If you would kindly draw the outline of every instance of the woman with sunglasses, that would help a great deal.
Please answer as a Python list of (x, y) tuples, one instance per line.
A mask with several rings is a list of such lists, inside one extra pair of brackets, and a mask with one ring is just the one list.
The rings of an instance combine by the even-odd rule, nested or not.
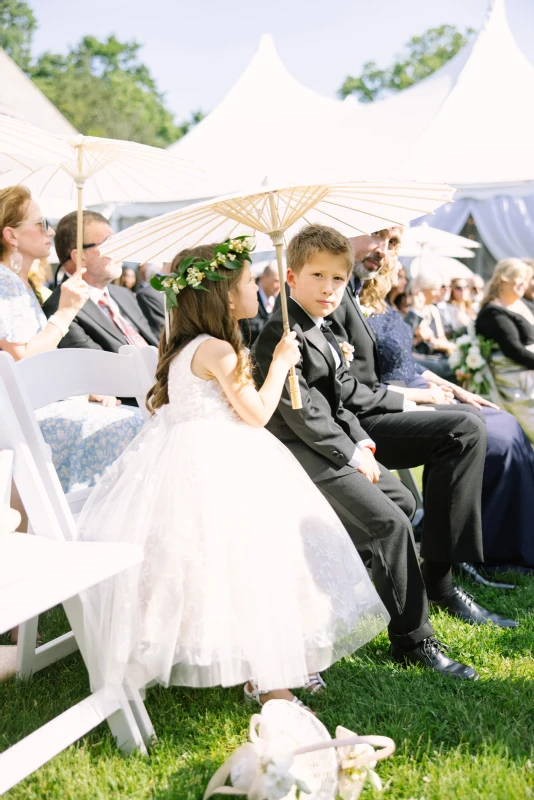
[(451, 291), (450, 298), (446, 306), (445, 312), (449, 330), (448, 336), (454, 339), (466, 332), (468, 327), (476, 318), (476, 314), (472, 307), (471, 292), (471, 287), (468, 279), (456, 278), (451, 281)]
[[(40, 353), (55, 349), (66, 334), (76, 315), (89, 298), (89, 289), (83, 278), (83, 270), (62, 283), (58, 308), (47, 321), (28, 275), (35, 261), (48, 256), (54, 231), (25, 187), (13, 186), (0, 191), (0, 349), (10, 354), (16, 361)], [(93, 485), (103, 470), (120, 455), (140, 429), (143, 419), (139, 409), (117, 405), (116, 398), (90, 397), (98, 402), (88, 403), (86, 398), (73, 398), (39, 409), (37, 416), (43, 436), (52, 449), (53, 459), (64, 490), (71, 491)]]

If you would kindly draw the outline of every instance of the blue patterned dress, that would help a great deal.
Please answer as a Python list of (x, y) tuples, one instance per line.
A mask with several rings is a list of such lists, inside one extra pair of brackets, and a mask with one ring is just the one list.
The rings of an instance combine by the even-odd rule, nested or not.
[[(515, 417), (505, 411), (484, 407), (482, 411), (486, 422), (488, 439), (483, 481), (482, 506), (482, 520), (485, 561), (491, 564), (518, 564), (534, 568), (534, 454), (529, 441)], [(402, 381), (410, 388), (427, 388), (429, 383), (421, 376), (426, 369), (416, 363), (412, 355), (413, 332), (396, 310), (389, 306), (383, 314), (371, 314), (367, 319), (376, 336), (383, 382)]]
[[(97, 403), (89, 403), (87, 397), (74, 397), (63, 401), (50, 404), (38, 410), (36, 415), (43, 437), (51, 449), (54, 464), (65, 493), (93, 486), (106, 468), (119, 457), (143, 426), (143, 419), (140, 409), (127, 406), (106, 409)], [(6, 339), (11, 343), (26, 343), (46, 326), (47, 320), (35, 295), (18, 276), (0, 263), (0, 340)]]

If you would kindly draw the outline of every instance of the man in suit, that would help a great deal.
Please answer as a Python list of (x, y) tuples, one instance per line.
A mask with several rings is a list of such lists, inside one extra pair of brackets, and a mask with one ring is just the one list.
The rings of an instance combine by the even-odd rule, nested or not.
[[(89, 300), (76, 316), (70, 326), (67, 334), (61, 341), (59, 346), (65, 348), (86, 348), (117, 352), (124, 344), (132, 344), (138, 347), (158, 344), (158, 338), (151, 329), (141, 310), (134, 294), (128, 289), (110, 284), (121, 275), (122, 265), (100, 255), (99, 248), (112, 234), (112, 230), (106, 218), (93, 211), (84, 211), (84, 222), (82, 264), (86, 271), (83, 277), (89, 288)], [(55, 246), (60, 264), (68, 275), (74, 274), (77, 258), (76, 239), (76, 212), (72, 212), (61, 219), (56, 228)], [(45, 303), (43, 309), (47, 317), (56, 313), (61, 289), (57, 288)]]
[[(447, 675), (471, 679), (478, 677), (473, 669), (448, 658), (435, 638), (428, 617), (428, 600), (415, 549), (410, 521), (415, 509), (413, 495), (387, 470), (387, 465), (412, 466), (427, 462), (431, 467), (427, 481), (436, 504), (432, 511), (432, 536), (424, 543), (431, 568), (427, 570), (429, 598), (453, 613), (448, 600), (451, 557), (459, 551), (477, 561), (482, 555), (480, 511), (481, 479), (485, 453), (485, 425), (479, 417), (461, 411), (445, 415), (434, 409), (403, 413), (406, 407), (403, 396), (379, 386), (374, 390), (356, 379), (346, 367), (345, 355), (324, 320), (339, 305), (352, 270), (352, 252), (349, 242), (335, 230), (314, 224), (304, 229), (291, 241), (287, 251), (290, 325), (296, 336), (303, 356), (296, 368), (302, 397), (302, 410), (293, 411), (287, 387), (268, 427), (292, 452), (334, 508), (361, 554), (371, 557), (374, 583), (392, 618), (389, 627), (393, 658), (400, 662), (418, 663)], [(277, 310), (265, 326), (254, 347), (256, 384), (260, 387), (268, 374), (274, 350), (283, 332), (281, 312)], [(508, 622), (492, 615), (493, 622)], [(376, 449), (380, 462), (373, 457)]]
[(257, 282), (258, 286), (258, 314), (254, 318), (240, 321), (240, 325), (245, 343), (249, 348), (253, 345), (266, 322), (267, 322), (275, 308), (275, 303), (280, 291), (280, 283), (278, 270), (276, 264), (272, 264), (266, 266), (262, 274)]
[[(444, 489), (457, 479), (457, 465), (441, 483), (431, 479), (430, 471), (435, 468), (428, 460), (428, 454), (414, 445), (414, 439), (438, 437), (440, 429), (445, 435), (456, 436), (458, 405), (438, 406), (440, 415), (429, 416), (425, 414), (410, 420), (413, 415), (402, 415), (394, 419), (383, 419), (376, 425), (371, 425), (373, 438), (380, 446), (380, 458), (388, 467), (400, 469), (427, 464), (425, 472), (425, 518), (422, 553), (426, 556), (422, 572), (432, 593), (432, 583), (437, 582), (447, 594), (448, 599), (442, 598), (439, 604), (447, 611), (469, 623), (482, 624), (489, 620), (487, 612), (471, 600), (462, 589), (453, 585), (451, 563), (466, 561), (483, 561), (478, 509), (476, 525), (467, 525), (462, 536), (457, 535), (464, 524), (455, 516), (455, 503), (449, 511), (443, 507)], [(365, 236), (356, 237), (351, 240), (354, 257), (353, 271), (340, 304), (329, 318), (332, 331), (339, 343), (346, 342), (354, 347), (353, 358), (348, 367), (354, 379), (364, 384), (374, 392), (384, 388), (381, 379), (379, 355), (376, 338), (360, 307), (359, 296), (363, 284), (383, 269), (389, 256), (396, 254), (401, 242), (402, 229), (397, 226)], [(462, 492), (457, 501), (464, 504), (469, 495), (473, 501), (475, 493), (480, 506), (479, 480), (473, 485), (467, 472), (457, 488)], [(461, 412), (480, 416), (473, 407), (462, 405)], [(441, 538), (442, 546), (436, 548), (427, 540)], [(512, 621), (492, 619), (498, 624), (509, 626)], [(463, 558), (470, 552), (475, 558)]]

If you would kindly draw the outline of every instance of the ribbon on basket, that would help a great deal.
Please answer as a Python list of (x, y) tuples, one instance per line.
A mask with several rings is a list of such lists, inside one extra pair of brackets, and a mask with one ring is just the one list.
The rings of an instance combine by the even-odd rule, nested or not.
[(332, 739), (324, 725), (308, 711), (284, 700), (271, 700), (263, 706), (261, 714), (253, 715), (250, 721), (249, 742), (238, 748), (216, 772), (210, 781), (204, 795), (204, 800), (216, 795), (244, 796), (251, 800), (320, 800), (357, 800), (367, 780), (379, 791), (383, 786), (375, 770), (377, 762), (391, 756), (395, 749), (394, 740), (383, 736), (360, 736), (340, 726), (336, 730), (336, 738)]

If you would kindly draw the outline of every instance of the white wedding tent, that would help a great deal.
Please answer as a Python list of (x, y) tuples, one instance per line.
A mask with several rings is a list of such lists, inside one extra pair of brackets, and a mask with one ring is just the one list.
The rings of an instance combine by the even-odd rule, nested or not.
[[(512, 255), (522, 257), (534, 255), (534, 77), (534, 66), (521, 51), (508, 24), (504, 0), (492, 0), (485, 23), (476, 38), (435, 74), (398, 94), (368, 106), (363, 113), (364, 128), (373, 131), (374, 141), (387, 152), (387, 147), (393, 145), (389, 167), (395, 175), (422, 180), (443, 180), (459, 188), (456, 199), (427, 220), (430, 224), (458, 234), (471, 215), (483, 240), (496, 259)], [(354, 130), (362, 128), (362, 109), (358, 107), (354, 121)]]
[(31, 123), (51, 133), (68, 135), (76, 132), (74, 128), (59, 111), (0, 47), (0, 113)]

